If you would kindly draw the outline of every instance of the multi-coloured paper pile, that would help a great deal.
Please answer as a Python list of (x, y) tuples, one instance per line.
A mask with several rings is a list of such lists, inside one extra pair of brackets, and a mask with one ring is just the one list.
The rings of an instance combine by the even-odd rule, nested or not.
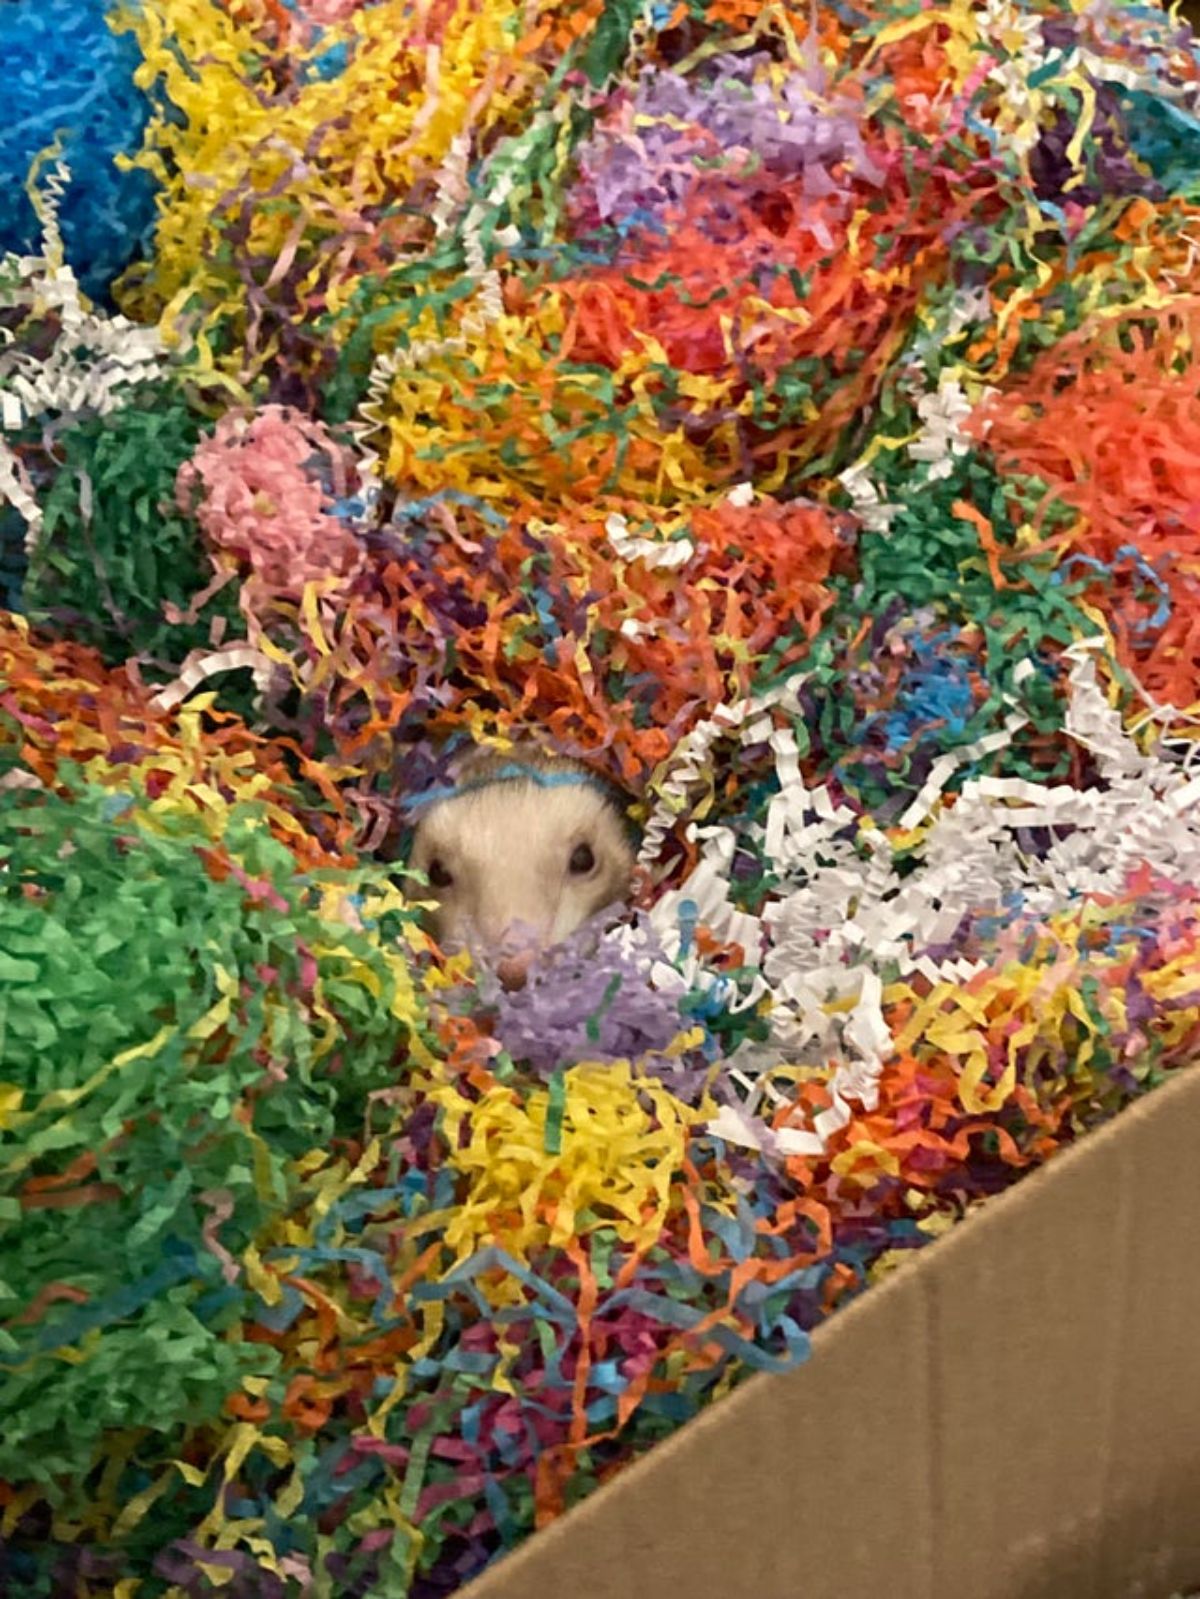
[[(994, 1192), (1193, 1058), (1200, 1042), (1200, 391), (1200, 53), (1184, 25), (1150, 5), (691, 0), (12, 0), (0, 9), (6, 111), (0, 143), (0, 779), (0, 1590), (11, 1595), (443, 1596), (753, 1371), (794, 1364), (815, 1324)], [(561, 949), (520, 993), (431, 950), (412, 904), (421, 890), (376, 857), (404, 796), (429, 784), (461, 743), (519, 737), (585, 760), (627, 790), (643, 842), (637, 903), (625, 922)]]

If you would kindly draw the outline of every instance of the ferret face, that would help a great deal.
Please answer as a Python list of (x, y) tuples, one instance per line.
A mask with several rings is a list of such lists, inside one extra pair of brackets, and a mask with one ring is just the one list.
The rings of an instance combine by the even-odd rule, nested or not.
[(505, 987), (520, 987), (533, 954), (564, 939), (596, 913), (624, 897), (628, 889), (635, 856), (617, 810), (602, 793), (583, 783), (546, 787), (514, 777), (436, 803), (416, 827), (410, 863), (429, 878), (429, 897), (437, 902), (432, 931), (447, 948), (467, 948), (493, 965)]

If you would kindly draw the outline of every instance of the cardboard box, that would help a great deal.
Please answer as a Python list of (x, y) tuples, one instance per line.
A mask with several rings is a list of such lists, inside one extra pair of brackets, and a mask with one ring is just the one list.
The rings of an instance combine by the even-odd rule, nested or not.
[(462, 1599), (1159, 1599), (1200, 1582), (1200, 1071), (1189, 1070), (998, 1198), (989, 1202), (816, 1332), (812, 1360), (787, 1377), (755, 1377), (463, 1591)]

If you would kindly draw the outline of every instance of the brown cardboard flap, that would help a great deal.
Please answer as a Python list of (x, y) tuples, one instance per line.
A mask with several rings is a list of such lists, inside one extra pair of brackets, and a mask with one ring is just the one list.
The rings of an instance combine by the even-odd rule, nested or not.
[(1200, 1072), (1189, 1070), (983, 1208), (817, 1330), (812, 1360), (786, 1377), (756, 1377), (463, 1591), (462, 1599), (885, 1599), (1164, 1599), (1174, 1588), (1200, 1583)]

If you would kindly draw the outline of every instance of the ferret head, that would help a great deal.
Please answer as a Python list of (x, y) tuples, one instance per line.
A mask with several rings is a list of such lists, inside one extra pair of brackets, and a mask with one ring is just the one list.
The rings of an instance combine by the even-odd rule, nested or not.
[(417, 823), (409, 863), (428, 877), (435, 936), (448, 948), (466, 948), (493, 966), (505, 987), (521, 987), (534, 954), (563, 940), (600, 911), (620, 900), (628, 890), (635, 857), (617, 802), (575, 763), (524, 759), (516, 762), (486, 755), (458, 773), (459, 791), (433, 803)]

